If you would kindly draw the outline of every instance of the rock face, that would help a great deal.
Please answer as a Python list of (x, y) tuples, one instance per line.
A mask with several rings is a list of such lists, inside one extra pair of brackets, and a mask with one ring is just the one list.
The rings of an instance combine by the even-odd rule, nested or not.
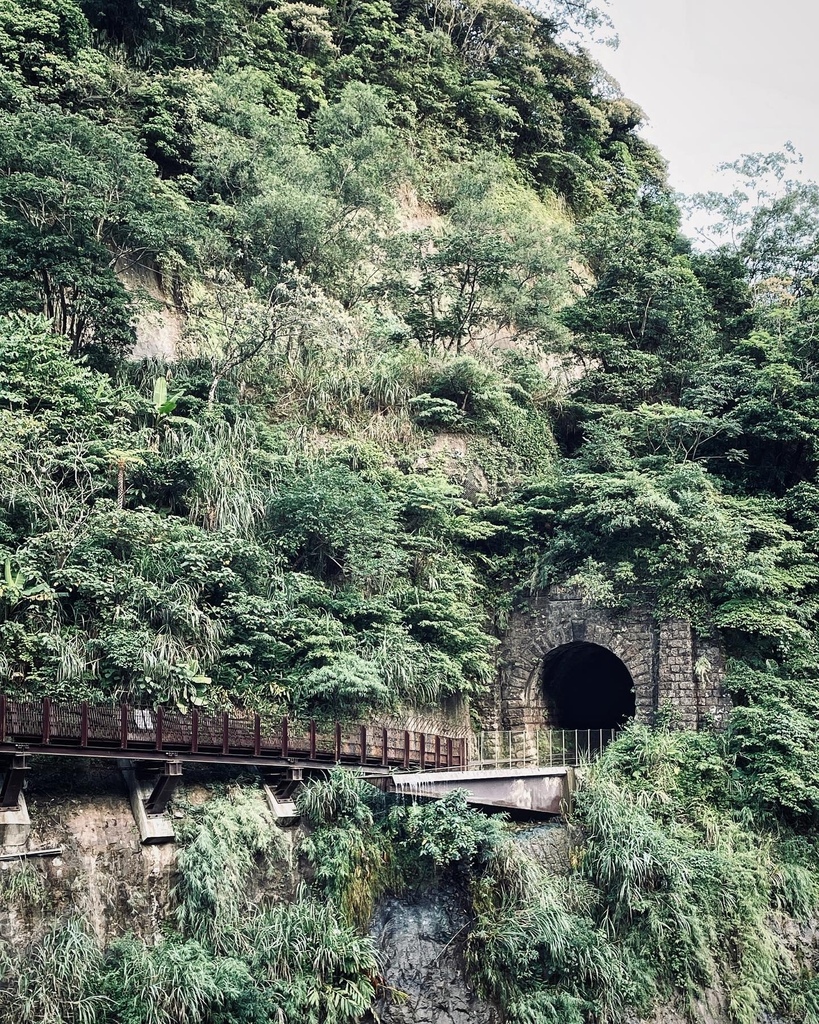
[(370, 932), (381, 950), (386, 983), (397, 992), (393, 1001), (381, 1000), (374, 1019), (386, 1024), (498, 1024), (499, 1018), (492, 1008), (481, 1002), (468, 984), (463, 965), (462, 948), (470, 920), (456, 890), (440, 887), (414, 897), (384, 899), (376, 910)]
[[(31, 858), (26, 864), (17, 859), (0, 861), (0, 940), (24, 944), (36, 938), (48, 924), (62, 917), (79, 915), (103, 944), (129, 931), (150, 942), (158, 938), (168, 917), (175, 880), (177, 848), (174, 844), (141, 845), (124, 781), (115, 761), (34, 757), (27, 796), (32, 828), (27, 850), (59, 850), (58, 855)], [(212, 780), (205, 766), (188, 766), (183, 792), (188, 803), (201, 804), (211, 797), (204, 784)], [(266, 892), (276, 899), (292, 899), (297, 883), (288, 859), (275, 878), (265, 877)], [(11, 877), (25, 868), (35, 884), (34, 892), (12, 900), (6, 896)], [(221, 768), (217, 781), (229, 781), (239, 772)], [(293, 830), (285, 831), (284, 840), (292, 846)]]
[[(60, 855), (29, 860), (29, 868), (41, 878), (40, 898), (16, 903), (7, 900), (0, 905), (0, 938), (20, 943), (31, 940), (50, 921), (66, 915), (79, 914), (103, 942), (130, 930), (148, 939), (159, 935), (169, 898), (175, 855), (174, 846), (142, 847), (121, 776), (114, 764), (72, 759), (68, 764), (57, 759), (34, 758), (28, 801), (32, 827), (27, 849), (60, 848)], [(0, 863), (0, 882), (22, 867), (18, 861)]]

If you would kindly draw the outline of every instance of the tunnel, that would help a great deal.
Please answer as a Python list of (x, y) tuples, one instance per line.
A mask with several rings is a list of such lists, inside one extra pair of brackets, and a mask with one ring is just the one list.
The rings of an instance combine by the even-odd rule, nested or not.
[(616, 729), (635, 715), (635, 698), (632, 678), (624, 663), (607, 648), (589, 642), (573, 642), (554, 649), (545, 656), (542, 671), (542, 682), (549, 722), (552, 727), (562, 729)]

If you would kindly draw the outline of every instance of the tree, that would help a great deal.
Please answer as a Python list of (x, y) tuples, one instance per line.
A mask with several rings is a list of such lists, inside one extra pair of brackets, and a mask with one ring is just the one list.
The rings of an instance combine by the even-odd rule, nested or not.
[(293, 286), (283, 283), (271, 292), (265, 303), (254, 290), (244, 287), (227, 273), (217, 274), (211, 289), (203, 292), (200, 298), (191, 305), (192, 316), (187, 328), (187, 337), (199, 354), (209, 360), (211, 367), (211, 380), (207, 397), (208, 408), (212, 411), (216, 402), (219, 388), (223, 381), (257, 357), (272, 343), (283, 326), (293, 302)]
[(786, 292), (798, 298), (811, 293), (819, 275), (819, 185), (802, 177), (798, 169), (802, 159), (790, 144), (781, 152), (746, 154), (737, 161), (722, 164), (719, 169), (738, 178), (738, 186), (729, 194), (714, 192), (692, 196), (692, 205), (708, 215), (709, 223), (700, 230), (701, 237), (712, 246), (723, 244), (729, 253), (736, 254), (745, 266), (751, 286), (760, 302), (767, 303)]
[(71, 353), (76, 355), (90, 348), (125, 350), (133, 343), (133, 304), (116, 275), (115, 268), (164, 260), (169, 271), (178, 271), (193, 253), (190, 243), (191, 220), (177, 193), (157, 178), (154, 167), (128, 138), (83, 116), (40, 108), (14, 115), (0, 113), (0, 165), (4, 170), (0, 189), (0, 246), (8, 270), (0, 291), (0, 309), (42, 309), (57, 331), (69, 338)]
[(695, 275), (677, 229), (677, 214), (666, 203), (651, 206), (648, 217), (636, 208), (621, 214), (610, 211), (589, 219), (583, 224), (582, 250), (594, 276), (594, 284), (578, 302), (566, 309), (562, 320), (575, 333), (573, 347), (589, 368), (574, 388), (576, 396), (582, 400), (630, 406), (667, 399), (678, 403), (685, 388), (708, 357), (712, 335), (705, 292)]
[(566, 303), (569, 286), (563, 255), (567, 240), (565, 227), (556, 215), (514, 183), (506, 165), (488, 159), (478, 160), (460, 169), (448, 184), (448, 214), (439, 225), (398, 237), (393, 244), (393, 270), (381, 288), (398, 298), (404, 318), (422, 347), (431, 353), (439, 349), (459, 356), (464, 350), (499, 341), (542, 350), (559, 338), (558, 310)]

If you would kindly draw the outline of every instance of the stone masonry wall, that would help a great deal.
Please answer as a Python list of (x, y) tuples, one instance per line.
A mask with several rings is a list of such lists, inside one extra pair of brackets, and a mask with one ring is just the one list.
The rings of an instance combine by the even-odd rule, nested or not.
[(625, 664), (634, 682), (637, 721), (651, 723), (658, 708), (669, 705), (678, 723), (685, 728), (698, 728), (709, 722), (721, 725), (731, 704), (723, 691), (724, 657), (718, 640), (697, 640), (687, 620), (673, 620), (657, 623), (648, 609), (635, 609), (623, 615), (587, 604), (576, 591), (556, 588), (534, 599), (525, 611), (513, 613), (500, 649), (498, 680), (490, 707), (484, 708), (484, 725), (505, 729), (548, 725), (548, 708), (542, 684), (542, 662), (550, 650), (574, 642), (588, 642), (607, 648)]

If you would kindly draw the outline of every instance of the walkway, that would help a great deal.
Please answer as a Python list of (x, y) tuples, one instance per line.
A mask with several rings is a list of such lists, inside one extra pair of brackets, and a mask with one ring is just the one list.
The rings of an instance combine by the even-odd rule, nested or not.
[(188, 714), (174, 710), (137, 708), (127, 705), (93, 705), (83, 702), (57, 702), (47, 698), (37, 702), (18, 701), (0, 694), (0, 753), (21, 753), (160, 761), (167, 757), (186, 762), (213, 762), (267, 766), (323, 767), (335, 763), (363, 766), (375, 772), (393, 769), (418, 770), (463, 767), (466, 762), (466, 739), (398, 729), (336, 723), (321, 729), (314, 720), (297, 727), (285, 717), (274, 724), (253, 713), (236, 709), (222, 714), (207, 714), (194, 710)]
[(286, 794), (309, 772), (336, 764), (362, 768), (368, 776), (392, 777), (384, 783), (395, 790), (438, 797), (455, 788), (466, 789), (472, 802), (480, 805), (556, 813), (568, 795), (573, 767), (601, 752), (616, 733), (612, 730), (545, 730), (481, 733), (470, 761), (465, 738), (361, 724), (320, 726), (314, 721), (296, 724), (285, 718), (273, 724), (255, 714), (237, 709), (219, 714), (138, 708), (127, 705), (93, 705), (85, 702), (19, 701), (0, 694), (0, 763), (5, 770), (0, 789), (0, 813), (20, 807), (29, 755), (115, 759), (159, 770), (137, 802), (149, 816), (162, 814), (180, 779), (184, 762), (253, 765), (273, 771)]

